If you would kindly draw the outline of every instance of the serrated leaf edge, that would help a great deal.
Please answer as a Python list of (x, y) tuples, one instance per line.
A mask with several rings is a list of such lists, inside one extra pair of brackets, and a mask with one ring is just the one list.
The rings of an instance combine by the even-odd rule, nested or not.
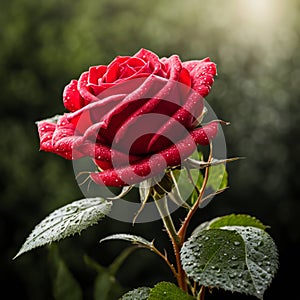
[[(67, 237), (75, 235), (76, 233), (80, 234), (82, 230), (86, 229), (88, 227), (98, 223), (98, 221), (110, 212), (112, 204), (112, 202), (107, 201), (99, 197), (91, 198), (81, 199), (68, 204), (59, 208), (55, 210), (51, 213), (39, 223), (36, 225), (23, 244), (18, 252), (13, 258), (13, 260), (23, 254), (36, 248), (44, 246), (53, 242), (56, 242)], [(94, 201), (98, 200), (103, 202), (97, 205), (107, 204), (104, 210), (100, 213), (102, 216), (92, 222), (85, 227), (81, 228), (79, 231), (75, 231), (70, 233), (66, 235), (60, 234), (60, 236), (55, 237), (50, 241), (44, 243), (40, 243), (34, 246), (30, 246), (30, 244), (33, 240), (38, 238), (38, 237), (43, 235), (50, 228), (46, 228), (40, 232), (35, 236), (34, 235), (35, 231), (39, 229), (43, 223), (47, 223), (47, 220), (52, 219), (61, 218), (63, 215), (55, 215), (61, 210), (70, 208), (74, 208), (77, 210), (74, 212), (65, 212), (64, 216), (72, 215), (72, 214), (76, 213), (79, 208), (76, 209), (76, 205), (84, 202), (88, 202), (89, 200)], [(91, 208), (93, 205), (88, 206), (84, 208), (86, 209)], [(55, 226), (60, 222), (58, 221), (52, 225)]]

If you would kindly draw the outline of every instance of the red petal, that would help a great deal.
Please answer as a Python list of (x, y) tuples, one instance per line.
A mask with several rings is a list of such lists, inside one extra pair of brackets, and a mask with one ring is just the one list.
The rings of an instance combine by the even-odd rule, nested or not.
[[(139, 116), (151, 113), (166, 115), (171, 116), (174, 112), (174, 103), (179, 105), (180, 101), (180, 95), (177, 84), (180, 74), (182, 68), (180, 60), (177, 55), (172, 55), (169, 59), (165, 60), (165, 63), (170, 65), (170, 73), (169, 78), (164, 80), (160, 77), (150, 77), (149, 76), (150, 80), (147, 79), (143, 85), (139, 89), (139, 94), (134, 95), (136, 99), (149, 98), (149, 100), (142, 106), (135, 110), (135, 112), (128, 116), (126, 120), (122, 123), (122, 127), (117, 132), (115, 139), (117, 143), (121, 141), (128, 133), (128, 127), (135, 128), (135, 125)], [(170, 104), (167, 111), (164, 105), (161, 105), (161, 100), (168, 100)], [(149, 132), (155, 132), (156, 128), (158, 129), (162, 124), (153, 124), (152, 130)], [(149, 91), (148, 95), (143, 91)], [(145, 52), (141, 52), (141, 56), (142, 54)]]
[(206, 97), (207, 96), (214, 81), (214, 77), (216, 74), (216, 66), (212, 61), (211, 63), (209, 58), (205, 58), (205, 59), (198, 61), (197, 60), (184, 62), (183, 65), (189, 72), (192, 79), (192, 88), (199, 93), (202, 97)]
[(98, 85), (99, 83), (99, 79), (102, 79), (103, 76), (107, 70), (107, 66), (100, 65), (98, 66), (90, 67), (89, 70), (88, 83)]
[(159, 136), (163, 136), (173, 140), (175, 136), (181, 132), (184, 133), (182, 127), (187, 128), (187, 130), (191, 129), (193, 123), (200, 115), (203, 109), (204, 104), (202, 96), (192, 90), (191, 89), (191, 93), (187, 100), (185, 104), (178, 109), (173, 115), (168, 122), (165, 122), (161, 128), (160, 127), (157, 133), (149, 143), (148, 146), (148, 152), (156, 144), (159, 142)]
[(150, 63), (150, 66), (152, 70), (152, 74), (153, 74), (164, 77), (163, 65), (160, 60), (158, 56), (154, 53), (148, 50), (142, 48), (139, 52), (138, 52), (133, 56), (143, 60)]
[(40, 140), (40, 150), (51, 152), (52, 152), (53, 149), (52, 144), (52, 140), (53, 134), (55, 130), (56, 126), (56, 124), (45, 121), (41, 121), (37, 123), (39, 136)]
[(79, 90), (78, 92), (77, 85), (78, 81), (76, 80), (72, 80), (65, 88), (63, 94), (63, 101), (65, 108), (72, 112), (73, 112), (83, 107), (84, 105), (84, 101), (80, 95)]
[(91, 178), (94, 182), (100, 185), (114, 186), (118, 187), (127, 185), (131, 185), (142, 181), (150, 177), (156, 176), (164, 172), (167, 166), (176, 166), (181, 165), (182, 162), (192, 154), (196, 147), (195, 142), (202, 145), (207, 145), (211, 139), (216, 136), (218, 129), (218, 122), (212, 122), (200, 128), (195, 130), (188, 136), (175, 145), (173, 145), (167, 149), (153, 155), (149, 158), (141, 160), (133, 164), (115, 169), (108, 169), (99, 173), (92, 173)]
[(108, 83), (112, 83), (118, 79), (119, 75), (118, 70), (119, 72), (119, 63), (120, 62), (116, 61), (108, 67), (107, 70), (106, 74), (103, 77), (103, 82)]
[(99, 99), (92, 93), (92, 89), (90, 88), (88, 80), (89, 76), (89, 72), (85, 72), (83, 73), (82, 73), (78, 81), (78, 90), (81, 96), (84, 100), (84, 105), (86, 105), (91, 102), (96, 101)]
[(188, 70), (184, 68), (183, 67), (180, 73), (179, 79), (178, 81), (188, 86), (188, 87), (192, 87), (191, 86), (192, 81)]

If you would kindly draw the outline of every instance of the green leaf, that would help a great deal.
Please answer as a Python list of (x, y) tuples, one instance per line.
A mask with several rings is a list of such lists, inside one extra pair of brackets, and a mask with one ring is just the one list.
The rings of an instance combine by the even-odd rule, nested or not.
[(116, 299), (125, 292), (123, 288), (117, 280), (116, 282), (116, 278), (110, 274), (106, 272), (101, 272), (103, 273), (98, 273), (95, 280), (94, 287), (94, 299), (109, 300), (114, 299)]
[(203, 181), (203, 176), (201, 172), (199, 170), (195, 169), (190, 169), (188, 170), (184, 168), (185, 169), (177, 170), (173, 170), (172, 172), (175, 184), (175, 189), (173, 190), (174, 196), (175, 197), (180, 198), (182, 203), (186, 202), (187, 200), (188, 204), (193, 204), (195, 199), (197, 199), (198, 195), (197, 196), (197, 191), (195, 191), (195, 186), (197, 186), (199, 190), (200, 189), (202, 185)]
[(98, 273), (95, 280), (94, 287), (94, 299), (108, 300), (115, 299), (119, 297), (124, 293), (124, 289), (117, 280), (115, 276), (116, 273), (119, 269), (121, 265), (124, 261), (132, 252), (135, 248), (128, 248), (123, 251), (117, 257), (109, 267), (104, 267), (99, 264), (88, 256), (84, 256), (85, 263)]
[(139, 236), (128, 234), (114, 234), (100, 240), (100, 243), (104, 242), (102, 241), (113, 240), (123, 240), (131, 242), (133, 244), (143, 247), (147, 248), (152, 249), (153, 245), (153, 243), (148, 241), (145, 239)]
[(218, 164), (220, 165), (211, 166), (209, 171), (209, 175), (207, 185), (207, 187), (210, 187), (215, 191), (222, 189), (226, 187), (227, 187), (228, 179), (228, 174), (226, 170), (226, 168), (224, 164)]
[(50, 262), (52, 263), (53, 275), (53, 294), (55, 300), (80, 300), (83, 298), (81, 288), (69, 270), (65, 263), (60, 256), (57, 247), (51, 247), (50, 252)]
[(94, 299), (108, 300), (112, 299), (111, 294), (113, 291), (117, 291), (119, 297), (122, 293), (122, 289), (120, 285), (116, 280), (114, 276), (109, 272), (109, 269), (102, 266), (96, 262), (96, 261), (85, 255), (84, 260), (86, 264), (97, 272), (97, 275), (94, 282)]
[(110, 273), (110, 274), (115, 275), (123, 263), (132, 252), (136, 250), (136, 247), (131, 247), (123, 250), (114, 260), (111, 264), (108, 269)]
[(42, 246), (80, 232), (90, 226), (96, 223), (111, 211), (112, 202), (107, 201), (102, 198), (88, 198), (80, 200), (74, 202), (58, 209), (53, 212), (34, 228), (32, 232), (26, 240), (17, 254), (14, 258), (18, 257), (25, 252), (29, 251), (37, 247)]
[(209, 222), (209, 228), (220, 228), (224, 226), (250, 226), (259, 228), (263, 230), (264, 230), (268, 227), (256, 218), (249, 215), (243, 214), (231, 214), (222, 217), (218, 217)]
[(263, 230), (257, 227), (233, 226), (226, 226), (216, 229), (210, 229), (198, 231), (189, 238), (184, 244), (181, 251), (181, 258), (184, 269), (189, 277), (202, 285), (220, 288), (234, 292), (246, 293), (262, 299), (264, 292), (269, 285), (278, 267), (278, 257), (276, 245), (270, 236)]
[(149, 298), (146, 299), (149, 300), (159, 300), (163, 299), (168, 300), (190, 300), (195, 299), (195, 298), (187, 294), (174, 284), (169, 282), (160, 282), (151, 289)]
[(150, 294), (150, 290), (152, 290), (148, 287), (140, 287), (128, 292), (122, 296), (119, 300), (147, 300)]
[(265, 230), (268, 226), (265, 225), (260, 221), (254, 217), (249, 215), (243, 214), (232, 214), (224, 216), (215, 218), (210, 221), (205, 222), (201, 224), (196, 228), (192, 234), (192, 235), (197, 233), (202, 230), (209, 229), (215, 229), (220, 228), (224, 226), (250, 226), (259, 228), (263, 230)]

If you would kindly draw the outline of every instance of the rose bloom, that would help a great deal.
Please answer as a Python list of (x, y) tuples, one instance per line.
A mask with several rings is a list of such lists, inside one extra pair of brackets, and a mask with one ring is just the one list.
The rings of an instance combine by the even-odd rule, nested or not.
[(119, 187), (136, 183), (165, 172), (168, 167), (179, 166), (196, 148), (197, 144), (208, 145), (211, 139), (217, 134), (218, 122), (212, 122), (200, 127), (199, 120), (203, 114), (204, 104), (204, 98), (208, 95), (216, 74), (216, 65), (208, 58), (197, 60), (182, 62), (177, 55), (173, 55), (168, 58), (160, 58), (150, 50), (142, 49), (133, 56), (117, 56), (108, 66), (102, 65), (90, 67), (88, 71), (82, 73), (78, 80), (72, 80), (65, 88), (63, 94), (63, 103), (69, 113), (46, 120), (37, 122), (40, 141), (40, 149), (57, 154), (67, 159), (78, 159), (91, 156), (99, 170), (90, 174), (91, 179), (98, 184), (102, 185)]

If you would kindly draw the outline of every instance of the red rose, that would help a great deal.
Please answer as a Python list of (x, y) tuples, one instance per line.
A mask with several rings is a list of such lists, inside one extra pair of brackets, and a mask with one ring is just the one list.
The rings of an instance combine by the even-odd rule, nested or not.
[(216, 66), (208, 59), (181, 62), (177, 55), (160, 59), (155, 53), (142, 49), (133, 56), (118, 56), (107, 66), (94, 66), (80, 76), (79, 80), (73, 80), (65, 87), (63, 95), (64, 106), (71, 112), (55, 118), (38, 122), (38, 128), (40, 139), (40, 149), (58, 154), (67, 159), (77, 159), (88, 156), (92, 158), (102, 171), (90, 175), (96, 183), (109, 186), (121, 186), (137, 183), (148, 177), (160, 174), (169, 166), (177, 166), (195, 150), (196, 144), (207, 145), (217, 132), (218, 122), (213, 122), (199, 128), (198, 119), (202, 114), (204, 105), (203, 98), (208, 95), (216, 73)]

